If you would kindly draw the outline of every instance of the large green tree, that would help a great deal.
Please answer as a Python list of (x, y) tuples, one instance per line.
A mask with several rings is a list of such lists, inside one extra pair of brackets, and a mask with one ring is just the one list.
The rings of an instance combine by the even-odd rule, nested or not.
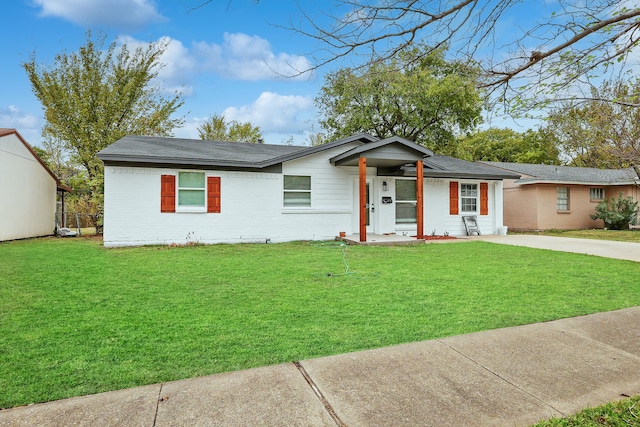
[[(599, 88), (593, 88), (589, 102), (577, 103), (573, 102), (555, 110), (549, 116), (546, 128), (558, 142), (560, 148), (568, 163), (577, 166), (601, 168), (622, 168), (640, 164), (640, 94), (640, 79), (630, 80), (619, 80), (603, 83)], [(621, 102), (611, 103), (608, 99), (631, 99), (630, 103)]]
[(490, 161), (543, 164), (560, 164), (559, 153), (552, 135), (543, 130), (528, 130), (522, 134), (510, 129), (489, 128), (489, 129), (475, 132), (461, 139), (457, 146), (457, 157), (471, 161)]
[(369, 68), (360, 70), (345, 68), (328, 74), (316, 102), (321, 115), (320, 123), (329, 134), (329, 141), (359, 132), (366, 132), (380, 138), (396, 135), (406, 138), (443, 154), (454, 154), (456, 135), (472, 130), (481, 120), (482, 103), (475, 85), (475, 70), (458, 62), (444, 60), (444, 49), (433, 50), (427, 55), (423, 54), (424, 46), (414, 46), (400, 52), (394, 58), (372, 64)]
[(101, 34), (95, 37), (88, 31), (86, 43), (77, 52), (57, 54), (53, 65), (38, 64), (35, 52), (27, 63), (22, 64), (32, 85), (33, 92), (43, 105), (45, 120), (42, 136), (68, 151), (69, 157), (86, 171), (94, 202), (100, 205), (103, 179), (103, 166), (95, 153), (128, 134), (162, 136), (171, 135), (172, 130), (183, 124), (183, 118), (171, 118), (183, 102), (179, 93), (166, 97), (154, 82), (162, 65), (159, 59), (168, 45), (163, 41), (130, 50), (125, 44), (120, 46), (114, 41), (105, 47), (107, 35)]
[(263, 143), (263, 138), (259, 127), (254, 125), (249, 122), (227, 121), (224, 115), (220, 115), (214, 114), (201, 124), (198, 128), (199, 137), (203, 140), (239, 142), (256, 143)]

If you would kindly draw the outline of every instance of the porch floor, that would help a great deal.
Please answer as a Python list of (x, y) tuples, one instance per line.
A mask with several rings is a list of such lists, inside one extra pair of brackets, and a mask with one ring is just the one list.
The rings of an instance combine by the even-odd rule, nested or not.
[(414, 237), (394, 234), (384, 235), (367, 233), (367, 237), (366, 242), (361, 242), (359, 234), (348, 235), (342, 238), (338, 237), (338, 239), (344, 241), (349, 244), (356, 245), (377, 245), (382, 246), (389, 245), (416, 244), (426, 243), (424, 239), (418, 239)]

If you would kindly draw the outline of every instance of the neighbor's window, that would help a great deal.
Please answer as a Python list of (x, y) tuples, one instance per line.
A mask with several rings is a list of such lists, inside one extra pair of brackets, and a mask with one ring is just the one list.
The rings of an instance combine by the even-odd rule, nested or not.
[(461, 212), (477, 212), (478, 200), (478, 184), (468, 184), (462, 183), (460, 186)]
[(560, 211), (568, 211), (569, 209), (569, 188), (567, 187), (557, 187), (557, 210)]
[(396, 224), (414, 224), (417, 222), (416, 215), (416, 180), (406, 180), (396, 179), (395, 183), (396, 205), (395, 203), (396, 217)]
[(205, 208), (205, 172), (178, 172), (178, 207), (193, 208)]
[(603, 188), (590, 188), (590, 199), (593, 200), (604, 200), (605, 198), (605, 189)]
[(284, 175), (284, 194), (283, 205), (286, 207), (311, 207), (311, 176)]

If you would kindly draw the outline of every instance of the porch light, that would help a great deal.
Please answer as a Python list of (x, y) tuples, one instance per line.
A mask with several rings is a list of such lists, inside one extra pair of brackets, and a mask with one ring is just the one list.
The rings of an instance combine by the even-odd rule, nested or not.
[(383, 191), (388, 191), (388, 183), (387, 181), (383, 181), (382, 183), (382, 187)]

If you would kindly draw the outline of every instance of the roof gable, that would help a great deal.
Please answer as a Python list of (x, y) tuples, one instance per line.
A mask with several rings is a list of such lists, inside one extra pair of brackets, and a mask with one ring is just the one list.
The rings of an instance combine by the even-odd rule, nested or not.
[(54, 180), (58, 189), (64, 191), (72, 191), (71, 187), (61, 184), (58, 178), (51, 170), (42, 160), (33, 149), (16, 129), (12, 128), (0, 128), (0, 138), (5, 136), (14, 135), (24, 146), (28, 151), (34, 158), (45, 170)]
[(331, 158), (330, 162), (337, 166), (354, 166), (358, 164), (359, 158), (366, 157), (368, 165), (382, 167), (390, 167), (399, 166), (417, 161), (433, 155), (432, 151), (415, 143), (396, 136), (361, 145)]

